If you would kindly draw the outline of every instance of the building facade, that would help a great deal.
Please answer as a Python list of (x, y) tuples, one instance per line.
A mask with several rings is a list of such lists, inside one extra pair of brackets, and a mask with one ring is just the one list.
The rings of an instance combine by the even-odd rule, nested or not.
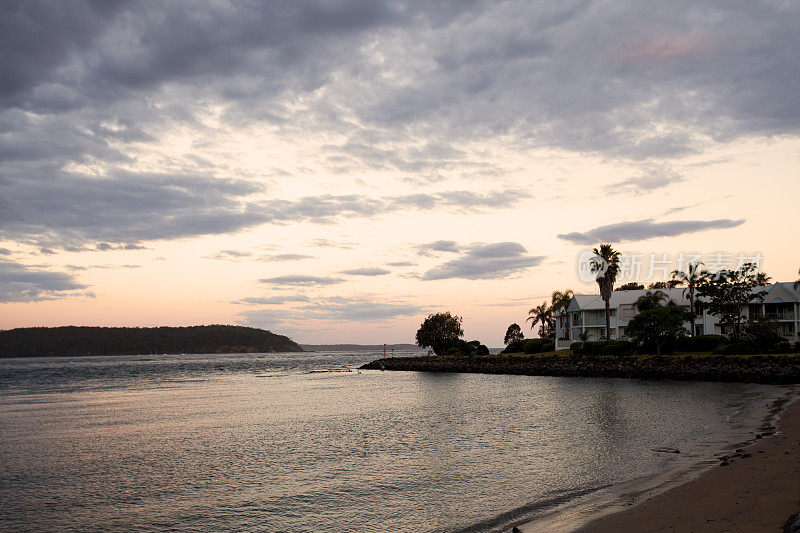
[[(556, 349), (568, 348), (570, 343), (580, 341), (583, 334), (589, 340), (599, 340), (605, 338), (605, 303), (599, 294), (575, 294), (565, 310), (556, 319)], [(800, 291), (790, 282), (781, 282), (755, 289), (765, 293), (764, 300), (752, 302), (743, 309), (744, 317), (755, 320), (762, 316), (775, 319), (780, 327), (780, 333), (791, 342), (797, 342), (800, 329)], [(661, 303), (668, 305), (677, 305), (689, 309), (688, 290), (680, 288), (613, 291), (610, 301), (611, 319), (611, 339), (626, 339), (625, 330), (629, 322), (638, 312), (635, 305), (637, 299), (648, 292), (660, 291), (667, 295), (667, 300)], [(694, 321), (685, 323), (687, 334), (693, 329), (696, 335), (713, 334), (725, 334), (717, 317), (708, 312), (702, 300), (698, 298)]]

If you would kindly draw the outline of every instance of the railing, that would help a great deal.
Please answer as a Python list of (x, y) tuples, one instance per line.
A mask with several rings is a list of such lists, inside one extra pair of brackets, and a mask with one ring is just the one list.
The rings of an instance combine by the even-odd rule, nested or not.
[[(604, 316), (600, 317), (585, 317), (584, 325), (589, 326), (604, 326), (606, 325)], [(611, 320), (614, 321), (615, 317), (612, 317)]]
[(555, 344), (556, 350), (569, 349), (570, 345), (574, 341), (566, 339), (556, 339)]
[(788, 312), (770, 313), (764, 313), (764, 317), (768, 319), (792, 321), (796, 320), (795, 319), (795, 315), (793, 311)]

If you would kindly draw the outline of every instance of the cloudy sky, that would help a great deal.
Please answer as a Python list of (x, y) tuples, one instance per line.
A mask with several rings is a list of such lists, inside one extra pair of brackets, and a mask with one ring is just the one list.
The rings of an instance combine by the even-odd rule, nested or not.
[(426, 314), (446, 309), (463, 316), (466, 335), (497, 347), (509, 323), (524, 323), (527, 311), (555, 289), (596, 292), (578, 277), (577, 257), (600, 240), (645, 260), (640, 279), (653, 278), (652, 258), (757, 256), (776, 281), (797, 279), (800, 177), (800, 3), (789, 1), (672, 2), (546, 1), (386, 1), (372, 0), (160, 2), (11, 0), (2, 2), (0, 35), (0, 328), (43, 325), (179, 325), (233, 323), (266, 328), (304, 342), (410, 342)]

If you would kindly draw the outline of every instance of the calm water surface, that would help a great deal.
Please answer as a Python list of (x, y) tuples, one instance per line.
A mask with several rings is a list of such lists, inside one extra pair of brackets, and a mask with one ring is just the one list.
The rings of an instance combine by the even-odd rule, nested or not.
[[(0, 360), (0, 529), (11, 531), (99, 530), (160, 531), (258, 530), (267, 531), (492, 531), (524, 518), (531, 518), (554, 504), (711, 454), (727, 444), (748, 438), (769, 402), (785, 392), (785, 388), (754, 385), (461, 374), (434, 374), (353, 370), (377, 355), (330, 353), (67, 358)], [(656, 453), (658, 447), (679, 448), (682, 454)]]

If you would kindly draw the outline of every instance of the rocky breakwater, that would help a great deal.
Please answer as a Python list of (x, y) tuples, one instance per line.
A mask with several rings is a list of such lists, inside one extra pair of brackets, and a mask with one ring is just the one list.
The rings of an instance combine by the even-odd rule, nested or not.
[(448, 356), (436, 357), (399, 357), (376, 360), (360, 367), (366, 369), (405, 371), (450, 372), (587, 377), (608, 377), (642, 379), (744, 382), (771, 384), (785, 384), (800, 383), (800, 355), (728, 356), (582, 356), (571, 355), (513, 356), (459, 357)]

